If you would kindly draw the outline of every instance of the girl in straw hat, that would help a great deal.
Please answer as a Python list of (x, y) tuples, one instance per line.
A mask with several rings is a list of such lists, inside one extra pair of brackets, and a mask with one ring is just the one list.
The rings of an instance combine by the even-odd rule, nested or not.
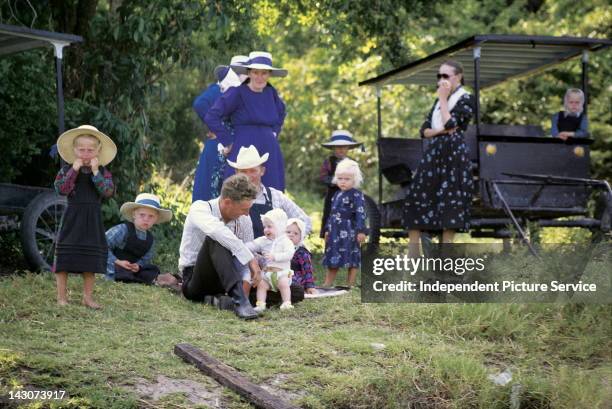
[(63, 217), (56, 249), (54, 270), (56, 274), (57, 288), (57, 299), (59, 306), (68, 304), (67, 291), (67, 273), (79, 273), (83, 275), (84, 283), (82, 303), (90, 308), (99, 309), (100, 307), (93, 299), (93, 290), (96, 273), (104, 274), (106, 270), (107, 246), (101, 211), (101, 199), (113, 196), (114, 188), (111, 174), (105, 167), (115, 157), (117, 150), (115, 144), (108, 136), (89, 125), (83, 125), (77, 128), (66, 131), (58, 138), (57, 145), (59, 154), (68, 165), (64, 166), (57, 175), (54, 185), (57, 192), (68, 197), (68, 206)]

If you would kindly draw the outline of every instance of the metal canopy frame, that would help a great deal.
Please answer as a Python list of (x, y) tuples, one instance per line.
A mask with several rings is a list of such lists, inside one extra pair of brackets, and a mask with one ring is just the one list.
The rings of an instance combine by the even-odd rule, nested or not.
[[(446, 59), (455, 59), (464, 65), (464, 82), (473, 87), (475, 96), (475, 121), (477, 138), (480, 138), (480, 90), (494, 86), (505, 81), (539, 72), (578, 56), (582, 56), (582, 88), (585, 98), (583, 112), (587, 113), (588, 101), (588, 52), (600, 50), (612, 46), (612, 40), (594, 38), (487, 34), (489, 35), (475, 35), (447, 48), (423, 58), (369, 79), (359, 82), (358, 86), (375, 86), (377, 101), (377, 137), (379, 141), (382, 137), (382, 124), (381, 101), (383, 86), (401, 84), (430, 85), (434, 83), (439, 65)], [(382, 203), (382, 168), (379, 160), (378, 185), (380, 203)]]
[(0, 24), (0, 57), (11, 54), (40, 47), (52, 46), (54, 49), (56, 72), (56, 88), (58, 119), (58, 129), (60, 134), (65, 131), (64, 110), (63, 83), (62, 72), (63, 48), (75, 43), (83, 42), (83, 38), (76, 35), (52, 32), (24, 27)]
[(445, 49), (418, 60), (359, 83), (360, 86), (367, 85), (379, 87), (394, 84), (406, 84), (431, 85), (435, 79), (438, 67), (444, 59), (452, 59), (460, 61), (464, 66), (464, 78), (467, 85), (476, 86), (476, 72), (473, 62), (476, 48), (480, 50), (480, 70), (479, 81), (480, 89), (487, 88), (516, 77), (531, 74), (583, 54), (584, 52), (593, 51), (612, 46), (612, 41), (605, 39), (574, 37), (531, 36), (514, 35), (475, 35)]

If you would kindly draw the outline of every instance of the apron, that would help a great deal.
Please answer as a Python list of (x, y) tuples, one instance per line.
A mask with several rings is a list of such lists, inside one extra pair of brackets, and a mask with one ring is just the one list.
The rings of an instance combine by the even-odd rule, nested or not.
[(264, 214), (273, 209), (272, 205), (270, 188), (264, 186), (265, 190), (264, 198), (265, 196), (265, 203), (259, 204), (254, 203), (250, 209), (249, 213), (252, 223), (254, 235), (254, 239), (260, 237), (264, 235), (264, 230), (263, 223), (261, 218)]

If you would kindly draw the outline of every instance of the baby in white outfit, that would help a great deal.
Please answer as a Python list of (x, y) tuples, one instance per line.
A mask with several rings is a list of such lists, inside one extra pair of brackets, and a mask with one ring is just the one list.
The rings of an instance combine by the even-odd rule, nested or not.
[(246, 244), (249, 249), (255, 253), (261, 254), (265, 260), (265, 265), (262, 269), (262, 280), (257, 287), (257, 301), (255, 309), (259, 312), (265, 310), (266, 305), (267, 290), (280, 291), (282, 300), (281, 309), (292, 309), (290, 287), (293, 272), (290, 267), (290, 263), (295, 251), (295, 248), (292, 242), (285, 233), (287, 221), (287, 215), (282, 209), (278, 208), (269, 211), (261, 216), (264, 228), (264, 236), (258, 238), (253, 241)]

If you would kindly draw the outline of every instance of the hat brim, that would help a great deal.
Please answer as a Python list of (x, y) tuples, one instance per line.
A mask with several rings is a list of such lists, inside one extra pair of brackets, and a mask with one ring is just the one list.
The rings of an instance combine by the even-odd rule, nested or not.
[(222, 71), (228, 67), (227, 65), (218, 65), (214, 70), (214, 77), (217, 78)]
[(72, 164), (76, 159), (74, 151), (74, 141), (78, 136), (89, 135), (96, 137), (100, 142), (100, 151), (98, 155), (99, 163), (104, 166), (111, 162), (115, 158), (117, 151), (117, 147), (110, 137), (99, 131), (90, 129), (76, 128), (65, 132), (58, 138), (57, 145), (58, 153), (65, 162)]
[(158, 219), (156, 223), (157, 224), (169, 222), (172, 218), (172, 213), (169, 209), (158, 208), (154, 206), (140, 203), (132, 202), (126, 202), (121, 206), (120, 210), (120, 214), (128, 221), (133, 222), (133, 213), (136, 209), (145, 207), (154, 210), (158, 212)]
[(331, 148), (329, 149), (336, 147), (345, 147), (354, 148), (362, 145), (364, 143), (358, 142), (338, 141), (334, 141), (332, 142), (328, 142), (320, 144), (324, 147), (329, 148)]
[(256, 63), (257, 64), (241, 65), (230, 65), (231, 68), (238, 74), (248, 75), (248, 69), (253, 69), (270, 70), (270, 77), (286, 77), (289, 72), (285, 69), (272, 67), (264, 64), (260, 64)]
[(265, 154), (261, 156), (259, 160), (255, 161), (249, 163), (241, 164), (227, 160), (227, 162), (232, 168), (241, 170), (254, 168), (263, 164), (268, 160), (269, 154), (270, 153), (263, 153)]

